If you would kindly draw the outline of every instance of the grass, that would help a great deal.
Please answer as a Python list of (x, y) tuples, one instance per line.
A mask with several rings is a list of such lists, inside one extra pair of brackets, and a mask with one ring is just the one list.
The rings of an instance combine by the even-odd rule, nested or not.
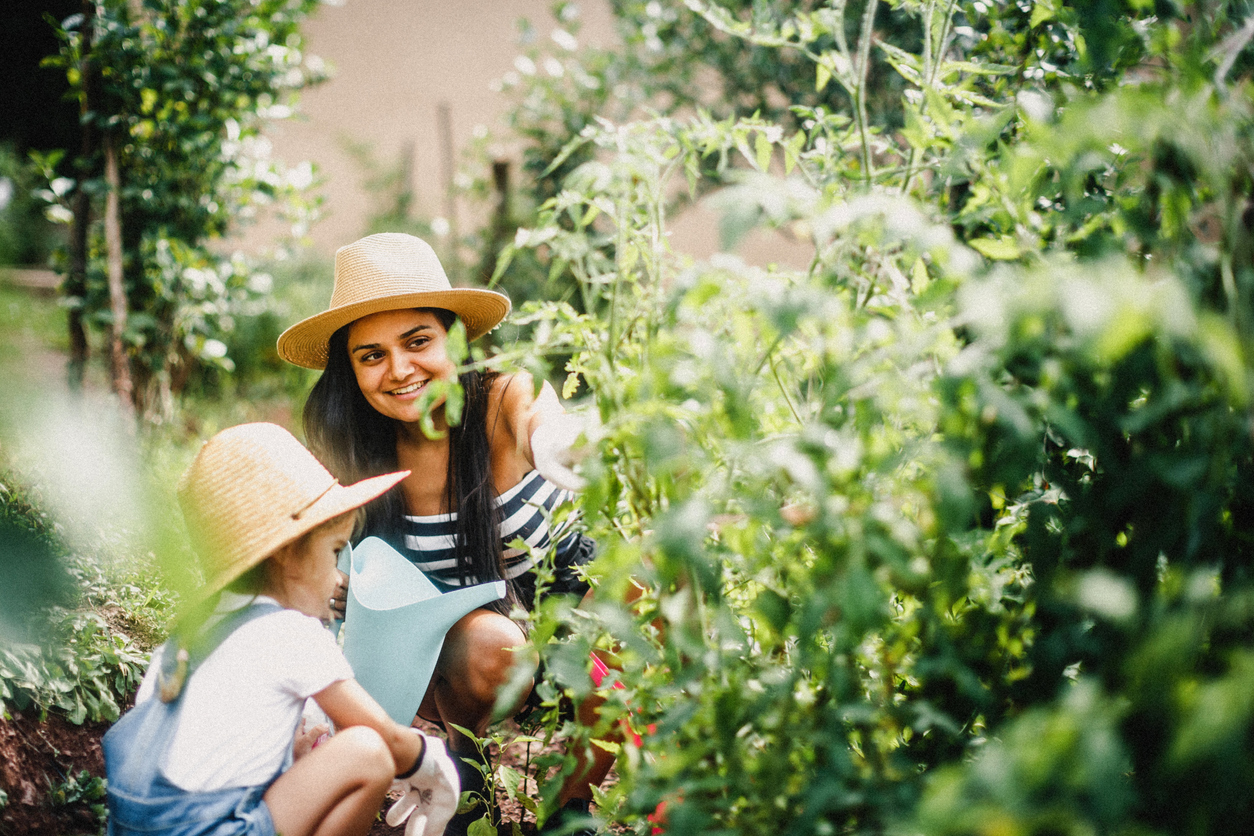
[(0, 364), (6, 364), (20, 360), (24, 352), (33, 347), (64, 352), (68, 349), (68, 337), (65, 324), (66, 315), (54, 295), (47, 291), (29, 289), (18, 285), (9, 269), (0, 267), (0, 324), (4, 325), (0, 333)]

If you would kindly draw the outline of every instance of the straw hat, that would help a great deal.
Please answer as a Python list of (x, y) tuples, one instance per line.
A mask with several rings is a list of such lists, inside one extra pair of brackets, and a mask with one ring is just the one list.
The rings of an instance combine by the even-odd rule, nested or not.
[(408, 470), (369, 478), (343, 487), (294, 436), (279, 426), (267, 423), (249, 423), (222, 430), (203, 445), (178, 485), (179, 503), (207, 580), (197, 597), (202, 600), (222, 588), (284, 546), (327, 521), (371, 501), (408, 475)]
[(452, 288), (439, 259), (428, 243), (411, 235), (399, 233), (380, 233), (368, 236), (336, 250), (334, 284), (329, 309), (289, 327), (279, 338), (276, 350), (283, 359), (305, 368), (324, 369), (327, 362), (329, 338), (339, 328), (369, 314), (406, 308), (432, 307), (447, 309), (457, 315), (465, 326), (470, 341), (492, 330), (510, 312), (510, 299), (502, 293), (483, 289)]

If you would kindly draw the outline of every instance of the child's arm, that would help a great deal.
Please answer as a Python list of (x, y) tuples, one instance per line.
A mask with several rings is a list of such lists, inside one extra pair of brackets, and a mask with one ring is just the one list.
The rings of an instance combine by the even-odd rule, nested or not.
[(413, 730), (394, 722), (356, 680), (339, 680), (313, 696), (314, 699), (339, 730), (353, 726), (367, 726), (380, 734), (391, 753), (395, 764), (395, 774), (400, 775), (410, 771), (425, 749), (424, 737)]
[(441, 739), (424, 735), (415, 728), (403, 726), (393, 721), (355, 680), (340, 680), (313, 697), (339, 729), (347, 729), (356, 725), (372, 728), (380, 735), (392, 754), (396, 778), (406, 793), (388, 810), (386, 822), (394, 828), (409, 819), (405, 834), (439, 836), (457, 809), (460, 795), (460, 783), (456, 767)]

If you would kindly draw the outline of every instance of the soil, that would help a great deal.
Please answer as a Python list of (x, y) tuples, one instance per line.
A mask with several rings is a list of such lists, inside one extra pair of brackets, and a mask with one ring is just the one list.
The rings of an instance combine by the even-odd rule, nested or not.
[(104, 776), (104, 767), (100, 740), (108, 727), (108, 723), (90, 723), (77, 727), (61, 716), (53, 713), (42, 719), (35, 713), (14, 712), (10, 718), (0, 717), (0, 788), (7, 796), (7, 804), (0, 809), (0, 834), (7, 836), (74, 836), (99, 833), (103, 826), (87, 801), (57, 807), (49, 803), (50, 790), (65, 784), (67, 778), (79, 775), (84, 769), (93, 776)]
[[(0, 836), (85, 836), (102, 832), (103, 824), (92, 809), (92, 800), (54, 806), (49, 801), (50, 788), (63, 786), (69, 776), (77, 776), (84, 770), (97, 778), (105, 775), (100, 740), (109, 727), (109, 723), (88, 723), (77, 727), (55, 712), (42, 718), (35, 712), (14, 712), (10, 718), (0, 717), (0, 788), (7, 796), (7, 805), (0, 807)], [(512, 836), (514, 823), (519, 823), (519, 833), (528, 836), (537, 833), (534, 818), (517, 803), (498, 793), (501, 836)], [(369, 832), (369, 836), (398, 836), (404, 832), (404, 826), (392, 828), (383, 821), (383, 814), (391, 803), (391, 797), (380, 812), (379, 819)], [(510, 746), (502, 761), (522, 772), (526, 753)], [(507, 739), (514, 736), (505, 729)]]

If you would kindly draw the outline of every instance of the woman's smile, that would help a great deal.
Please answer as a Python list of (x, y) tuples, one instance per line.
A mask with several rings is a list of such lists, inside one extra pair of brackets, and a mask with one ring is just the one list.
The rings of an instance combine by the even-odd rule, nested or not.
[(402, 396), (418, 392), (421, 389), (425, 387), (427, 381), (424, 381), (413, 383), (393, 390), (389, 393), (395, 396)]

